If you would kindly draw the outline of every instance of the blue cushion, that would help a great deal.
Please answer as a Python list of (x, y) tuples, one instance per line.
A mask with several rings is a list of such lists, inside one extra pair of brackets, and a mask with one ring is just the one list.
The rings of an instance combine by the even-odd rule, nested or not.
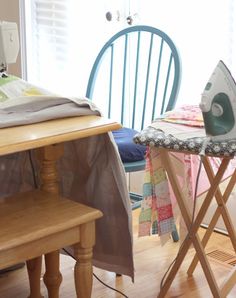
[(143, 160), (145, 157), (146, 150), (146, 146), (137, 144), (134, 143), (133, 139), (134, 135), (138, 133), (138, 131), (124, 127), (120, 129), (112, 132), (120, 154), (122, 162), (131, 162)]

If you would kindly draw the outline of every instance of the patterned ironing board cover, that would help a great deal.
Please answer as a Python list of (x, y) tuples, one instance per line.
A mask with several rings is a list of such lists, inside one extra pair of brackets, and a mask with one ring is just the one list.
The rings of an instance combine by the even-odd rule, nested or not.
[[(135, 143), (153, 147), (170, 149), (175, 151), (192, 153), (193, 154), (199, 154), (202, 148), (205, 137), (193, 137), (182, 140), (170, 134), (166, 134), (163, 130), (149, 126), (143, 130), (139, 133), (135, 135), (133, 139)], [(236, 153), (236, 139), (230, 140), (217, 142), (209, 141), (206, 146), (205, 153), (208, 155), (213, 155), (218, 157), (222, 157), (226, 156), (233, 157)]]

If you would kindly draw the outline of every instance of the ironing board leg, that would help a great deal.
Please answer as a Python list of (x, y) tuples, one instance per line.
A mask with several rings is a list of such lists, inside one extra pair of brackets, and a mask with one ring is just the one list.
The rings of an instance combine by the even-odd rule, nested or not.
[[(229, 213), (226, 207), (225, 202), (218, 187), (216, 190), (215, 197), (221, 214), (225, 225), (229, 235), (230, 239), (235, 250), (236, 252), (236, 236), (233, 224), (230, 217)], [(206, 170), (210, 183), (213, 184), (215, 183), (214, 178), (214, 173), (212, 169), (209, 161), (207, 157), (203, 162), (204, 162), (204, 166)]]
[(226, 278), (224, 283), (222, 284), (221, 291), (222, 297), (227, 297), (227, 296), (233, 287), (235, 286), (236, 282), (236, 268), (233, 268), (229, 274)]
[[(207, 244), (218, 220), (220, 215), (221, 215), (221, 208), (218, 206), (210, 222), (202, 239), (202, 244), (204, 248)], [(236, 181), (236, 169), (231, 177), (229, 182), (224, 193), (223, 198), (219, 189), (216, 190), (216, 192), (215, 196), (217, 196), (221, 197), (224, 202), (226, 203), (235, 185)], [(188, 271), (188, 275), (192, 275), (197, 265), (198, 261), (197, 255), (195, 255), (189, 267)], [(236, 246), (235, 237), (234, 235), (230, 237), (230, 238), (235, 251), (236, 253)], [(209, 178), (212, 185), (214, 183), (213, 176)]]
[(195, 249), (199, 259), (207, 280), (212, 293), (214, 298), (222, 297), (209, 263), (204, 251), (204, 249), (198, 236), (197, 231), (208, 208), (210, 204), (216, 190), (221, 180), (228, 165), (229, 160), (225, 159), (223, 160), (219, 169), (215, 177), (215, 183), (217, 184), (212, 185), (202, 206), (194, 222), (191, 222), (191, 216), (182, 194), (175, 172), (168, 153), (165, 149), (159, 149), (160, 153), (161, 159), (166, 170), (172, 187), (174, 192), (182, 215), (186, 225), (189, 229), (188, 236), (185, 240), (180, 251), (177, 256), (176, 260), (165, 281), (158, 297), (164, 297), (170, 286), (185, 256), (188, 250), (191, 243), (192, 243)]

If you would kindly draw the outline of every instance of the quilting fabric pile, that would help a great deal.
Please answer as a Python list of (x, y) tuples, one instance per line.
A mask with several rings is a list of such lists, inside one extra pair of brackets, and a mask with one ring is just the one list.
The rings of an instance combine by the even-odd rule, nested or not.
[(198, 105), (182, 105), (175, 109), (167, 112), (161, 117), (163, 121), (169, 122), (172, 123), (181, 124), (195, 127), (204, 127), (204, 123), (202, 113)]

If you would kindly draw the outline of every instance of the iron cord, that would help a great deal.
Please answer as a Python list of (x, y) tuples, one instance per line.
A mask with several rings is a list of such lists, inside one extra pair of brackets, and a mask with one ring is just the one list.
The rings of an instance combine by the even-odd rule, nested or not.
[(179, 250), (176, 256), (167, 269), (162, 278), (160, 285), (160, 292), (166, 279), (166, 277), (169, 272), (175, 263), (184, 244), (187, 239), (189, 238), (190, 232), (192, 228), (194, 222), (196, 209), (197, 189), (198, 189), (199, 179), (201, 171), (202, 165), (202, 160), (200, 156), (199, 165), (199, 166), (196, 179), (196, 185), (194, 195), (193, 201), (194, 200), (193, 204), (193, 208), (191, 220), (190, 226), (188, 230), (188, 232), (185, 238), (180, 246)]
[(200, 156), (205, 156), (205, 151), (208, 144), (211, 140), (211, 137), (205, 137), (202, 144), (201, 151), (199, 153)]
[(36, 170), (35, 172), (32, 156), (32, 150), (30, 150), (28, 151), (29, 157), (31, 168), (32, 173), (33, 177), (33, 180), (35, 189), (39, 188), (36, 177)]

